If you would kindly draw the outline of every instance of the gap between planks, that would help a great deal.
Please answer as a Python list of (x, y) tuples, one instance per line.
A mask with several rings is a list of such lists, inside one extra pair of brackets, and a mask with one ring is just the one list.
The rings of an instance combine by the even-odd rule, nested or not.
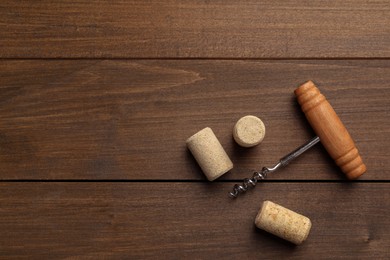
[[(206, 180), (150, 180), (146, 179), (130, 180), (122, 180), (118, 179), (110, 180), (79, 180), (75, 179), (45, 180), (28, 179), (18, 180), (13, 180), (10, 179), (6, 180), (0, 180), (0, 183), (23, 183), (27, 182), (50, 183), (70, 183), (74, 182), (87, 183), (89, 182), (94, 183), (146, 183), (150, 182), (151, 183), (233, 183), (237, 182), (238, 183), (243, 181), (241, 180), (221, 180), (210, 182)], [(263, 180), (260, 182), (277, 183), (390, 183), (390, 180), (283, 180), (277, 179), (275, 180)]]

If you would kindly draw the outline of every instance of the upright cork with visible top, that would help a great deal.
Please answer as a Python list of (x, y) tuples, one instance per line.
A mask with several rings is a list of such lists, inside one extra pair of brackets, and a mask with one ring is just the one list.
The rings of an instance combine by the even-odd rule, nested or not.
[(264, 201), (262, 207), (259, 212), (255, 220), (255, 225), (259, 228), (277, 236), (298, 245), (305, 241), (309, 234), (312, 225), (310, 219), (304, 216), (272, 202), (270, 201)]
[(261, 119), (255, 116), (251, 115), (247, 115), (239, 119), (235, 125), (233, 131), (233, 136), (235, 140), (240, 146), (245, 147), (252, 147), (257, 145), (263, 141), (265, 134), (265, 128), (264, 124)]
[(204, 173), (209, 181), (213, 181), (227, 172), (233, 168), (233, 164), (215, 135), (211, 128), (207, 127), (188, 138), (186, 142), (187, 146), (195, 158)]

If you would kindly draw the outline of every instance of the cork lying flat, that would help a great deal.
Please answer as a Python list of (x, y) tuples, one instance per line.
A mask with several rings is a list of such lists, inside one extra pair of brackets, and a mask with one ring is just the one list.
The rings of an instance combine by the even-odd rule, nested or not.
[(263, 141), (265, 134), (265, 128), (264, 124), (260, 118), (251, 115), (247, 115), (239, 119), (235, 125), (233, 131), (233, 136), (235, 140), (240, 146), (245, 147), (252, 147), (257, 145)]
[(312, 225), (310, 219), (304, 216), (272, 202), (270, 201), (264, 201), (262, 207), (259, 212), (255, 220), (255, 224), (258, 228), (262, 229), (279, 237), (289, 241), (297, 245), (301, 244), (308, 236)]
[(210, 127), (206, 127), (187, 139), (186, 144), (200, 166), (209, 181), (212, 181), (218, 178), (233, 168), (233, 164), (215, 135)]

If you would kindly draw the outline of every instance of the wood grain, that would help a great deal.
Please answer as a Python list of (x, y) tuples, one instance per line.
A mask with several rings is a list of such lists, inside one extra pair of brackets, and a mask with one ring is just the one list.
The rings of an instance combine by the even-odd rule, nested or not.
[[(20, 258), (74, 258), (91, 259), (100, 258), (153, 259), (157, 258), (173, 259), (223, 258), (228, 259), (278, 259), (282, 258), (301, 259), (326, 259), (333, 258), (366, 259), (388, 259), (390, 255), (389, 245), (390, 241), (390, 191), (387, 184), (354, 183), (356, 184), (265, 183), (246, 196), (235, 200), (228, 199), (225, 191), (230, 188), (230, 184), (214, 183), (0, 183), (0, 206), (1, 218), (0, 255), (1, 259)], [(300, 246), (296, 247), (287, 242), (255, 228), (254, 220), (263, 200), (270, 200), (310, 217), (313, 225), (309, 238)]]
[(0, 4), (0, 58), (57, 58), (61, 57), (118, 58), (197, 57), (228, 58), (251, 58), (356, 57), (375, 57), (379, 58), (390, 57), (390, 3), (385, 0), (370, 1), (360, 0), (348, 1), (340, 0), (330, 2), (324, 1), (306, 1), (302, 0), (282, 1), (251, 0), (241, 1), (228, 0), (210, 1), (169, 1), (145, 0), (122, 1), (118, 0), (108, 1), (99, 0), (91, 1), (82, 0), (78, 1), (15, 1), (3, 0)]
[[(389, 60), (318, 61), (312, 60), (290, 61), (172, 60), (30, 60), (4, 61), (0, 62), (0, 179), (178, 179), (205, 180), (202, 172), (185, 146), (185, 140), (200, 129), (208, 126), (212, 128), (235, 165), (234, 169), (222, 178), (239, 180), (263, 166), (271, 166), (281, 157), (307, 141), (314, 135), (293, 94), (294, 89), (308, 79), (312, 79), (329, 100), (354, 139), (368, 170), (361, 179), (390, 180), (390, 169), (388, 157), (390, 144), (390, 87), (390, 64)], [(269, 178), (284, 180), (344, 179), (343, 175), (322, 146), (318, 145), (281, 171)], [(252, 149), (241, 148), (233, 142), (232, 129), (238, 119), (249, 114), (260, 117), (266, 125), (267, 133), (262, 144)]]
[[(0, 6), (0, 259), (51, 259), (55, 258), (86, 259), (285, 259), (390, 259), (390, 166), (388, 158), (390, 151), (390, 2), (385, 0), (286, 1), (180, 0), (161, 1), (153, 0), (4, 1)], [(348, 182), (322, 146), (318, 145), (281, 171), (268, 177), (272, 182), (259, 183), (257, 188), (233, 201), (226, 196), (234, 183), (263, 166), (272, 166), (277, 160), (314, 136), (312, 131), (293, 94), (294, 89), (307, 80), (313, 80), (332, 105), (351, 134), (368, 169), (359, 182)], [(313, 227), (306, 242), (298, 247), (255, 228), (254, 220), (263, 200), (270, 200), (311, 218)], [(215, 183), (208, 183), (185, 145), (185, 139), (206, 126), (211, 127), (234, 163), (234, 169)], [(266, 125), (266, 136), (261, 145), (251, 149), (240, 148), (233, 140), (232, 129), (238, 119), (249, 114), (260, 117)]]

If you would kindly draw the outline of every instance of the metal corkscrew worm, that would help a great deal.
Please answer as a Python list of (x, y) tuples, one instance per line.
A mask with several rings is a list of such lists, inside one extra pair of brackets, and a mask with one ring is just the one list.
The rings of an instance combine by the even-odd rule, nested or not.
[(230, 197), (235, 198), (237, 197), (239, 193), (243, 193), (247, 191), (251, 187), (256, 186), (257, 182), (266, 178), (269, 173), (276, 171), (276, 170), (285, 166), (289, 164), (292, 160), (296, 158), (303, 153), (308, 150), (320, 141), (320, 138), (317, 136), (305, 144), (301, 146), (292, 152), (281, 158), (277, 164), (270, 168), (268, 167), (263, 167), (261, 171), (254, 173), (252, 178), (245, 178), (242, 184), (235, 184), (232, 191), (228, 193)]

